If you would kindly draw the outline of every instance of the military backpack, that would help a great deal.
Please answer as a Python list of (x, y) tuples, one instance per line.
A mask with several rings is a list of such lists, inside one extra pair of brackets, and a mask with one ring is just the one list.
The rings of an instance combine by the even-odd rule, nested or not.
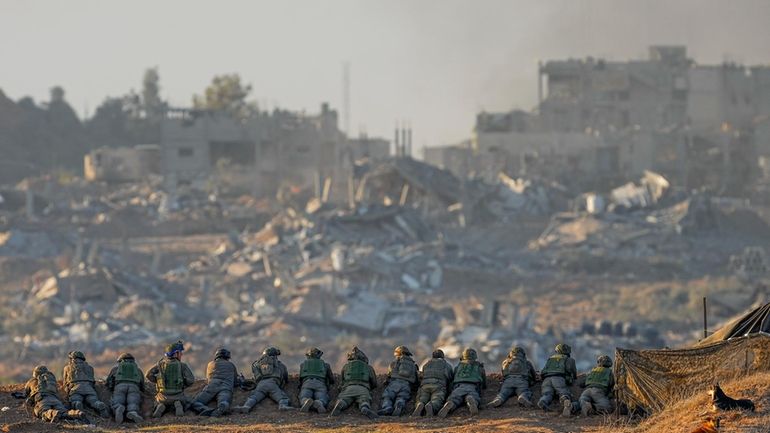
[(36, 383), (33, 382), (34, 388), (31, 390), (33, 395), (37, 394), (41, 396), (44, 395), (57, 395), (57, 384), (55, 376), (50, 372), (46, 372), (41, 374), (37, 377)]
[(544, 377), (553, 376), (566, 376), (567, 371), (566, 369), (566, 365), (568, 357), (565, 355), (559, 354), (555, 354), (548, 359), (541, 373)]
[(87, 364), (83, 361), (72, 361), (69, 363), (71, 376), (70, 377), (71, 382), (94, 382), (93, 369)]
[(438, 381), (441, 383), (445, 383), (447, 380), (446, 374), (447, 368), (447, 364), (445, 360), (441, 359), (434, 359), (429, 360), (423, 367), (423, 381), (428, 380), (428, 383)]
[(141, 374), (138, 368), (134, 362), (128, 361), (121, 361), (118, 365), (117, 370), (115, 374), (115, 379), (116, 383), (127, 382), (138, 384), (141, 383)]
[(454, 380), (455, 383), (470, 383), (477, 384), (483, 381), (480, 365), (476, 362), (465, 362), (461, 361), (457, 369)]
[(263, 379), (272, 378), (281, 379), (281, 373), (279, 368), (277, 359), (273, 356), (263, 356), (252, 364), (252, 371), (257, 382)]
[(586, 387), (593, 387), (601, 389), (606, 392), (609, 388), (612, 372), (610, 368), (600, 366), (592, 369), (590, 373), (587, 376), (585, 382)]
[(310, 378), (325, 379), (326, 377), (326, 368), (325, 363), (323, 360), (316, 358), (308, 358), (301, 364), (300, 371), (300, 379)]
[(367, 387), (369, 386), (370, 374), (368, 364), (360, 360), (353, 360), (348, 362), (344, 371), (344, 375), (343, 379), (344, 383), (354, 383), (363, 385)]
[(159, 373), (160, 377), (157, 383), (158, 392), (171, 395), (181, 393), (184, 387), (184, 382), (182, 370), (182, 363), (178, 361), (166, 361), (164, 360), (159, 363)]
[(415, 383), (417, 375), (417, 366), (411, 358), (401, 357), (396, 360), (395, 365), (391, 372), (391, 378), (404, 380), (410, 383)]
[(503, 362), (503, 367), (502, 369), (503, 377), (515, 376), (519, 376), (526, 377), (529, 375), (529, 366), (527, 360), (519, 357), (515, 357), (512, 359), (508, 359)]

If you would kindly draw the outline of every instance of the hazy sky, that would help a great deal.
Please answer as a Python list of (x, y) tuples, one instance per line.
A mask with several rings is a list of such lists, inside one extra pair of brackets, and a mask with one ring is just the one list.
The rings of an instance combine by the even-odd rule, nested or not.
[(0, 89), (15, 100), (29, 94), (37, 101), (47, 101), (50, 86), (62, 85), (70, 102), (79, 113), (93, 109), (107, 96), (122, 95), (132, 88), (139, 89), (145, 67), (159, 66), (163, 96), (176, 106), (189, 106), (192, 93), (200, 93), (214, 74), (237, 72), (253, 86), (253, 97), (263, 105), (315, 112), (323, 100), (338, 108), (342, 105), (342, 63), (347, 60), (351, 66), (351, 134), (356, 135), (362, 125), (370, 134), (391, 137), (396, 119), (411, 119), (416, 146), (445, 144), (468, 137), (478, 110), (532, 109), (537, 98), (536, 60), (592, 56), (618, 60), (645, 56), (649, 44), (687, 44), (690, 56), (700, 63), (713, 63), (728, 59), (748, 63), (770, 63), (770, 0), (659, 0), (652, 1), (598, 0), (344, 0), (160, 1), (0, 0)]

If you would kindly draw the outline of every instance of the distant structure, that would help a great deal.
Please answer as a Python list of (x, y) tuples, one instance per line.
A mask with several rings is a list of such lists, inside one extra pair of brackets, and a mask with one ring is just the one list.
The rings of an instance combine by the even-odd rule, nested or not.
[[(737, 191), (765, 164), (770, 169), (770, 66), (749, 67), (728, 63), (717, 65), (699, 65), (688, 58), (685, 46), (651, 46), (648, 59), (614, 62), (591, 58), (547, 61), (538, 65), (539, 105), (533, 113), (517, 110), (501, 113), (478, 113), (471, 141), (469, 170), (477, 173), (493, 175), (502, 170), (514, 175), (559, 174), (566, 176), (589, 174), (598, 185), (615, 178), (635, 176), (649, 169), (664, 173), (683, 187), (707, 185), (726, 191)], [(426, 161), (435, 163), (457, 159), (458, 145), (425, 150)]]

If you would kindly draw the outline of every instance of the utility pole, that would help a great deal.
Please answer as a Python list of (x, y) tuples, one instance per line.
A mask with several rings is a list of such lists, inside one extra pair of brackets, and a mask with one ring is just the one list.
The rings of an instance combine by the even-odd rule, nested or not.
[(349, 135), (350, 116), (350, 64), (346, 60), (343, 64), (342, 78), (343, 92), (343, 131), (346, 135)]

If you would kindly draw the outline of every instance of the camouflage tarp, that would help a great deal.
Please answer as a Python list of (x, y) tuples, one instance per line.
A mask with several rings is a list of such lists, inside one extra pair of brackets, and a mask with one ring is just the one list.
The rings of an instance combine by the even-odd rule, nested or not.
[(704, 347), (722, 341), (737, 337), (741, 337), (758, 333), (770, 333), (770, 303), (767, 303), (735, 319), (695, 345), (693, 347)]
[(619, 401), (626, 404), (631, 410), (657, 411), (672, 403), (696, 392), (704, 390), (716, 381), (722, 381), (755, 371), (770, 370), (770, 334), (760, 333), (715, 343), (710, 345), (687, 349), (665, 350), (637, 350), (616, 349), (615, 375), (617, 380), (616, 390)]

